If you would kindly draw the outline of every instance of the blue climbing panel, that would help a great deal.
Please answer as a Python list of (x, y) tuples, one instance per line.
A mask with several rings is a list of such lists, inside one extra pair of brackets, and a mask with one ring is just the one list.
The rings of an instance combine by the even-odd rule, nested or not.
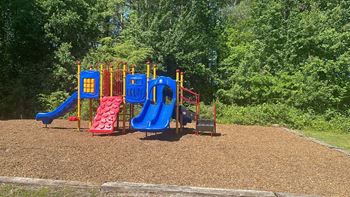
[(144, 103), (146, 99), (146, 87), (147, 79), (145, 74), (137, 74), (131, 75), (133, 74), (128, 74), (126, 77), (126, 102), (135, 104), (138, 103)]
[(86, 71), (82, 71), (80, 75), (80, 98), (83, 99), (98, 99), (100, 94), (100, 73), (99, 71), (87, 70)]

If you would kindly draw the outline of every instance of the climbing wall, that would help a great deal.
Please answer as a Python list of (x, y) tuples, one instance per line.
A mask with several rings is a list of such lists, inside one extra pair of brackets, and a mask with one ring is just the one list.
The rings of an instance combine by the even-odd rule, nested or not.
[(114, 129), (114, 126), (118, 116), (122, 102), (122, 97), (120, 96), (112, 96), (110, 97), (104, 97), (101, 102), (99, 107), (98, 108), (97, 113), (93, 121), (93, 123), (89, 131), (95, 133), (113, 133)]

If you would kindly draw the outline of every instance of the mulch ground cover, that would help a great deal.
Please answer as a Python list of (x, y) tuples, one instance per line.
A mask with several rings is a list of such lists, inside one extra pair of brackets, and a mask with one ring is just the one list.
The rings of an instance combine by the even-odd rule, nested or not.
[(75, 128), (76, 123), (63, 120), (55, 120), (49, 128), (45, 128), (41, 123), (34, 120), (9, 120), (0, 122), (0, 175), (82, 181), (93, 183), (100, 183), (110, 181), (120, 181), (212, 187), (240, 189), (251, 189), (302, 194), (313, 194), (329, 196), (350, 196), (350, 157), (346, 155), (315, 143), (286, 131), (282, 128), (253, 126), (219, 125), (217, 129), (222, 135), (214, 137), (191, 135), (191, 130), (187, 130), (184, 135), (176, 135), (173, 128), (168, 132), (145, 137), (145, 133), (135, 132), (123, 135), (105, 136), (93, 136), (87, 132), (77, 132)]

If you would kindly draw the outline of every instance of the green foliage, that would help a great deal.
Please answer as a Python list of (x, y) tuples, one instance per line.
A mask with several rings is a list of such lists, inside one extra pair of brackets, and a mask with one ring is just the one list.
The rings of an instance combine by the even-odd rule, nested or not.
[(40, 102), (41, 102), (45, 109), (50, 110), (50, 111), (53, 110), (65, 101), (69, 96), (69, 94), (64, 91), (57, 91), (52, 93), (48, 95), (43, 94), (39, 94), (39, 98), (38, 98)]
[(125, 2), (120, 0), (79, 0), (75, 1), (67, 0), (29, 0), (24, 2), (17, 0), (12, 1), (6, 0), (0, 2), (0, 70), (4, 76), (0, 78), (0, 89), (1, 93), (0, 102), (0, 118), (4, 118), (33, 117), (35, 112), (42, 110), (47, 110), (57, 105), (56, 101), (51, 97), (71, 93), (76, 87), (76, 69), (75, 60), (79, 59), (86, 55), (90, 48), (96, 47), (100, 38), (114, 34), (122, 27), (121, 19)]
[(53, 67), (51, 68), (52, 72), (51, 72), (43, 83), (46, 89), (41, 92), (38, 96), (38, 102), (42, 107), (43, 110), (50, 111), (54, 109), (60, 105), (69, 95), (76, 87), (77, 81), (76, 77), (77, 67), (74, 60), (74, 57), (72, 56), (70, 51), (72, 47), (71, 45), (66, 43), (62, 43), (60, 47), (54, 53), (54, 57), (55, 63)]
[(301, 111), (297, 109), (288, 106), (284, 104), (264, 104), (253, 106), (244, 107), (233, 105), (228, 106), (221, 103), (217, 103), (217, 117), (219, 122), (224, 123), (251, 125), (269, 125), (278, 124), (282, 126), (287, 126), (293, 128), (300, 128), (304, 127), (311, 118), (308, 114), (305, 114)]
[(94, 65), (98, 63), (126, 61), (131, 64), (141, 65), (144, 64), (147, 59), (151, 56), (152, 52), (150, 48), (139, 47), (129, 41), (122, 43), (115, 43), (111, 37), (108, 37), (101, 39), (102, 45), (96, 49), (89, 52), (85, 57), (83, 61), (83, 65)]
[(63, 90), (70, 91), (72, 87), (75, 87), (77, 83), (76, 72), (77, 74), (77, 68), (74, 57), (71, 54), (72, 45), (67, 43), (62, 43), (60, 47), (58, 49), (54, 54), (55, 62), (56, 62), (53, 68), (52, 79), (55, 85), (55, 89), (59, 90)]
[[(255, 125), (268, 125), (266, 126), (277, 125), (297, 129), (310, 130), (322, 132), (330, 132), (341, 133), (343, 132), (350, 133), (350, 120), (347, 116), (333, 110), (327, 110), (326, 114), (319, 115), (312, 112), (306, 112), (286, 104), (276, 103), (278, 104), (263, 104), (246, 106), (228, 105), (218, 102), (216, 103), (217, 111), (217, 120), (219, 123), (230, 124)], [(212, 105), (208, 106), (208, 105), (201, 104), (201, 118), (212, 118)], [(203, 117), (202, 112), (204, 112)]]
[(0, 119), (5, 118), (25, 117), (31, 115), (37, 104), (36, 97), (39, 92), (43, 89), (41, 84), (45, 75), (49, 73), (47, 62), (49, 44), (45, 38), (45, 33), (43, 27), (45, 20), (44, 14), (34, 0), (23, 1), (19, 0), (5, 0), (0, 2), (0, 70), (1, 74), (0, 81)]
[(215, 75), (213, 71), (216, 68), (218, 55), (217, 38), (220, 33), (221, 24), (219, 18), (220, 7), (224, 4), (219, 1), (208, 0), (202, 1), (193, 0), (187, 1), (173, 1), (155, 0), (151, 1), (135, 1), (130, 4), (130, 18), (125, 29), (122, 33), (122, 38), (137, 44), (139, 46), (144, 46), (152, 49), (152, 61), (158, 63), (167, 76), (175, 76), (175, 70), (180, 67), (186, 71), (186, 87), (196, 87), (196, 90), (201, 92), (203, 100), (210, 101), (214, 91), (213, 84)]
[(306, 110), (313, 110), (320, 113), (324, 112), (328, 109), (343, 110), (349, 106), (349, 60), (350, 34), (348, 22), (343, 18), (349, 16), (349, 7), (347, 2), (339, 0), (332, 3), (305, 1), (251, 1), (244, 1), (233, 9), (226, 27), (226, 45), (229, 51), (227, 57), (222, 61), (219, 70), (222, 77), (219, 81), (222, 87), (216, 92), (221, 101), (228, 104), (246, 105), (268, 103), (282, 103)]
[(78, 57), (84, 54), (90, 48), (92, 43), (98, 38), (100, 32), (98, 28), (95, 23), (97, 18), (94, 13), (98, 13), (95, 6), (97, 1), (77, 0), (72, 1), (62, 0), (37, 0), (38, 3), (44, 11), (46, 19), (46, 23), (44, 24), (44, 28), (46, 33), (46, 37), (52, 42), (54, 48), (58, 47), (63, 43), (70, 43), (72, 46), (72, 51), (74, 56)]
[[(84, 120), (89, 120), (90, 116), (90, 105), (88, 100), (83, 100), (81, 106), (81, 118)], [(96, 111), (99, 105), (99, 101), (93, 100), (92, 103), (92, 111), (93, 119), (96, 112)], [(73, 111), (72, 113), (75, 117), (76, 115), (76, 111)]]
[[(213, 105), (214, 103), (209, 104), (211, 105), (207, 105), (203, 102), (200, 102), (200, 118), (205, 119), (213, 119), (214, 117), (214, 105)], [(186, 105), (186, 102), (185, 105), (186, 107), (194, 112), (196, 111), (196, 106), (194, 105)]]

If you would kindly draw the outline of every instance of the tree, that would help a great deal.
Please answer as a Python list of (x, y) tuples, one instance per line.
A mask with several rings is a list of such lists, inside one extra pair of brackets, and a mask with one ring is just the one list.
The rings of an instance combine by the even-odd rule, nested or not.
[(347, 20), (343, 20), (349, 17), (349, 2), (341, 0), (331, 2), (327, 1), (284, 1), (275, 0), (271, 1), (245, 1), (236, 6), (226, 27), (226, 45), (229, 51), (227, 58), (221, 64), (222, 88), (217, 92), (221, 99), (227, 104), (237, 103), (241, 105), (282, 102), (303, 109), (314, 110), (318, 112), (323, 112), (328, 109), (345, 110), (349, 104), (349, 70), (348, 66), (349, 55), (350, 33)]
[[(99, 41), (106, 36), (118, 37), (122, 27), (121, 20), (124, 4), (122, 0), (38, 0), (39, 4), (44, 11), (47, 20), (44, 26), (46, 37), (50, 42), (52, 48), (51, 57), (51, 65), (49, 78), (46, 89), (41, 92), (39, 96), (41, 102), (43, 106), (50, 106), (50, 109), (55, 108), (59, 103), (53, 97), (65, 98), (76, 89), (76, 78), (77, 68), (75, 60), (84, 59), (88, 52), (93, 50), (102, 44)], [(83, 66), (88, 67), (85, 61)]]
[(26, 1), (14, 0), (5, 0), (0, 3), (0, 52), (0, 68), (2, 76), (0, 79), (0, 90), (1, 94), (0, 101), (0, 118), (27, 117), (37, 105), (35, 97), (41, 88), (42, 76), (46, 74), (45, 63), (47, 60), (46, 49), (50, 47), (45, 37), (45, 33), (43, 29), (44, 19), (42, 11), (35, 1), (31, 0)]
[(154, 0), (150, 1), (130, 1), (130, 17), (125, 30), (122, 34), (123, 39), (132, 41), (137, 46), (151, 48), (153, 52), (152, 61), (159, 63), (167, 75), (174, 76), (176, 69), (181, 68), (186, 71), (187, 86), (194, 87), (201, 92), (203, 100), (210, 101), (213, 97), (213, 84), (215, 76), (214, 72), (216, 68), (218, 59), (217, 38), (220, 33), (219, 11), (222, 5), (221, 1), (207, 0), (198, 1), (194, 0), (190, 1), (175, 1)]
[(0, 90), (1, 94), (0, 101), (0, 118), (28, 117), (32, 118), (34, 113), (40, 110), (46, 106), (54, 106), (44, 101), (46, 97), (50, 101), (53, 95), (60, 95), (57, 97), (63, 97), (75, 89), (76, 69), (75, 60), (83, 58), (90, 49), (98, 47), (98, 41), (106, 35), (112, 35), (119, 36), (115, 33), (120, 31), (121, 24), (120, 19), (124, 3), (120, 0), (30, 0), (26, 1), (14, 0), (5, 0), (0, 2), (0, 69), (3, 77), (0, 78)]

